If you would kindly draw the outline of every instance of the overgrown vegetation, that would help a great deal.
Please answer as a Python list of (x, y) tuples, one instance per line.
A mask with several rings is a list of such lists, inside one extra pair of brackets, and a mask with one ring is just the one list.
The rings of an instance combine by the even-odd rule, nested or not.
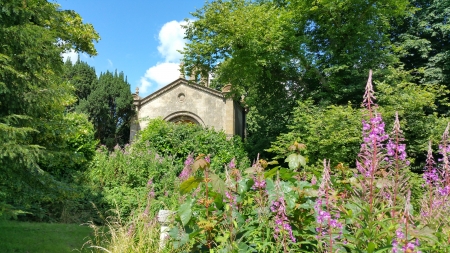
[[(232, 82), (232, 94), (237, 97), (243, 95), (250, 112), (248, 119), (249, 137), (243, 142), (238, 138), (227, 139), (224, 133), (193, 125), (171, 124), (160, 119), (152, 120), (132, 144), (127, 144), (129, 120), (133, 113), (128, 82), (122, 73), (104, 73), (97, 79), (93, 68), (79, 61), (74, 65), (62, 63), (60, 53), (73, 49), (95, 55), (93, 42), (100, 38), (91, 25), (82, 23), (79, 15), (72, 11), (61, 11), (57, 5), (44, 0), (7, 0), (0, 11), (0, 176), (0, 217), (32, 220), (74, 222), (90, 220), (95, 233), (83, 250), (121, 252), (372, 252), (448, 252), (450, 243), (450, 187), (448, 107), (449, 2), (444, 0), (410, 1), (382, 0), (375, 4), (360, 0), (338, 1), (212, 1), (193, 14), (198, 20), (188, 23), (186, 36), (190, 41), (184, 52), (185, 74), (197, 76), (214, 72), (217, 77), (212, 85), (216, 88)], [(175, 210), (166, 248), (159, 248), (159, 225), (155, 219), (159, 209)], [(371, 74), (364, 90), (364, 79), (369, 69), (374, 67), (375, 89)], [(257, 157), (251, 168), (248, 160)]]
[(99, 198), (98, 207), (104, 212), (115, 208), (123, 217), (127, 217), (139, 208), (146, 208), (142, 205), (150, 194), (154, 199), (150, 212), (156, 212), (162, 208), (175, 208), (178, 202), (177, 196), (173, 194), (178, 187), (179, 181), (178, 177), (184, 168), (184, 161), (188, 156), (192, 157), (201, 154), (211, 154), (211, 165), (217, 173), (222, 174), (225, 161), (235, 158), (238, 163), (245, 167), (249, 163), (239, 137), (228, 139), (223, 132), (218, 132), (191, 124), (177, 124), (166, 122), (161, 119), (149, 120), (147, 128), (140, 132), (137, 138), (133, 143), (122, 148), (117, 145), (111, 153), (105, 146), (100, 147), (90, 167), (85, 176), (85, 184), (89, 186), (91, 191), (96, 193)]

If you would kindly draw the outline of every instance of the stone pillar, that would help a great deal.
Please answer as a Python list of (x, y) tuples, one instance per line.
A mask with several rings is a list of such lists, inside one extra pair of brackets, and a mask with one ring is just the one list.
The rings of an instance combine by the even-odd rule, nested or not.
[(226, 97), (230, 94), (231, 90), (231, 84), (228, 84), (222, 88), (222, 93), (224, 94), (225, 98), (225, 106), (224, 111), (225, 109), (224, 126), (224, 131), (227, 136), (228, 137), (232, 137), (235, 133), (235, 118), (234, 101), (231, 97)]
[(168, 210), (159, 210), (158, 216), (157, 217), (159, 222), (161, 226), (160, 233), (160, 242), (159, 246), (160, 250), (164, 248), (166, 243), (169, 236), (168, 232), (170, 229), (170, 225), (172, 214), (173, 216), (175, 212)]
[(139, 94), (139, 89), (137, 86), (135, 94), (133, 94), (133, 105), (135, 109), (135, 114), (132, 118), (130, 124), (130, 135), (129, 142), (131, 143), (134, 139), (134, 138), (139, 131), (140, 129), (139, 120), (138, 122), (139, 116), (140, 99)]

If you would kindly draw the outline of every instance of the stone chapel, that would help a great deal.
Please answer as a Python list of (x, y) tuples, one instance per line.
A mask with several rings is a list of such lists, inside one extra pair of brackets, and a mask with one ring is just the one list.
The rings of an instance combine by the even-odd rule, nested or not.
[(227, 136), (239, 135), (244, 139), (246, 120), (246, 112), (241, 102), (233, 100), (234, 99), (227, 97), (232, 85), (226, 85), (221, 92), (180, 77), (176, 80), (144, 98), (140, 98), (138, 88), (133, 96), (136, 115), (131, 124), (130, 131), (130, 140), (132, 140), (139, 130), (144, 129), (147, 125), (149, 119), (153, 119), (159, 117), (167, 121), (177, 123), (191, 123), (218, 130), (223, 130)]

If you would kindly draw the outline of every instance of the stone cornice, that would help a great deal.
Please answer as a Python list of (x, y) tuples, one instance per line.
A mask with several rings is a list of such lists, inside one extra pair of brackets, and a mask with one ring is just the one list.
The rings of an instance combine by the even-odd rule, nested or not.
[(210, 88), (196, 84), (190, 84), (189, 81), (183, 78), (180, 78), (161, 88), (148, 96), (141, 99), (140, 102), (139, 106), (142, 106), (150, 101), (151, 101), (172, 89), (178, 86), (183, 84), (189, 87), (206, 93), (217, 97), (223, 99), (225, 98), (224, 94), (220, 92)]

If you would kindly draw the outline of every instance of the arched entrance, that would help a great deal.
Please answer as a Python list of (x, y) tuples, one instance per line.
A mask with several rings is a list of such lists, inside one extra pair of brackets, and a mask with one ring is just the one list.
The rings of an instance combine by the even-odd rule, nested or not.
[(178, 124), (195, 124), (199, 125), (199, 124), (194, 118), (187, 116), (183, 116), (179, 116), (171, 119), (168, 121), (171, 122)]
[(196, 124), (205, 127), (205, 125), (202, 119), (193, 113), (186, 111), (180, 111), (171, 114), (164, 118), (166, 121), (175, 123), (184, 124)]

